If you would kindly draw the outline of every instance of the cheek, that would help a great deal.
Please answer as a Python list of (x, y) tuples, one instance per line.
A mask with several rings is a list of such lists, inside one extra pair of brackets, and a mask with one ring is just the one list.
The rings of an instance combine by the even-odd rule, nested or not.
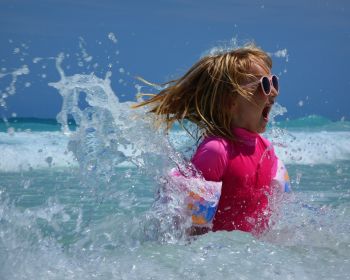
[(260, 90), (254, 95), (254, 100), (255, 102), (258, 106), (263, 105), (267, 102), (268, 97)]
[(264, 95), (260, 95), (260, 97), (254, 95), (251, 101), (249, 101), (243, 97), (237, 99), (235, 103), (232, 107), (232, 114), (238, 118), (243, 118), (250, 121), (254, 121), (261, 113), (261, 109), (265, 106), (266, 102), (266, 99)]

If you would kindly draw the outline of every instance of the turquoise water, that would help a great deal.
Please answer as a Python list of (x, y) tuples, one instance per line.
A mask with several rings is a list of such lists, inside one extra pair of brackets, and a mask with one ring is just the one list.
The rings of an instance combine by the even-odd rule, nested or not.
[[(122, 129), (116, 134), (116, 127), (98, 128), (83, 122), (84, 129), (76, 128), (65, 134), (59, 130), (60, 126), (52, 120), (13, 119), (1, 124), (0, 141), (1, 160), (0, 172), (0, 279), (164, 279), (212, 279), (216, 277), (232, 279), (347, 279), (350, 274), (350, 181), (350, 149), (347, 145), (350, 134), (347, 122), (331, 122), (320, 118), (315, 126), (302, 125), (303, 120), (292, 122), (278, 123), (270, 127), (266, 135), (275, 143), (277, 152), (287, 165), (292, 181), (293, 193), (284, 198), (270, 231), (258, 239), (247, 233), (237, 232), (210, 233), (193, 239), (186, 238), (183, 228), (173, 226), (173, 209), (152, 207), (162, 173), (179, 161), (177, 152), (190, 155), (192, 142), (178, 127), (171, 132), (170, 139), (146, 126), (134, 135), (127, 135), (125, 126), (133, 126), (132, 122), (118, 123)], [(124, 140), (125, 144), (113, 146), (112, 134), (120, 143)], [(99, 142), (109, 137), (108, 144)]]

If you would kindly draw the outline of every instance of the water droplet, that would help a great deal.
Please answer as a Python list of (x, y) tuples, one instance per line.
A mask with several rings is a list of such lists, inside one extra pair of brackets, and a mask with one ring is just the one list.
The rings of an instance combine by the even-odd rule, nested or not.
[(108, 35), (108, 37), (113, 43), (117, 43), (117, 39), (114, 33), (112, 32), (111, 31)]
[(14, 135), (15, 131), (16, 130), (12, 127), (10, 127), (7, 129), (7, 133), (10, 135)]
[(45, 160), (48, 164), (50, 168), (51, 166), (53, 161), (53, 157), (50, 156), (45, 159)]

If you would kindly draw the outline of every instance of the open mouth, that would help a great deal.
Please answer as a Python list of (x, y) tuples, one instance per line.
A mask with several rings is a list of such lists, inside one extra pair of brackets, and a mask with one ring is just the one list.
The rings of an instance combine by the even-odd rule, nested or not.
[(271, 110), (272, 106), (270, 105), (268, 105), (263, 109), (262, 114), (264, 120), (267, 121), (269, 120), (269, 114)]

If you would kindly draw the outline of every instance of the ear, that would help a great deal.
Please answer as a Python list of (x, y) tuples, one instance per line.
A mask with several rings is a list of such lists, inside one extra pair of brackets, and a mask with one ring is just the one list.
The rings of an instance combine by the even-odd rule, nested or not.
[(230, 97), (230, 106), (232, 110), (236, 110), (238, 102), (238, 95), (234, 95), (234, 97), (233, 95), (231, 99)]

